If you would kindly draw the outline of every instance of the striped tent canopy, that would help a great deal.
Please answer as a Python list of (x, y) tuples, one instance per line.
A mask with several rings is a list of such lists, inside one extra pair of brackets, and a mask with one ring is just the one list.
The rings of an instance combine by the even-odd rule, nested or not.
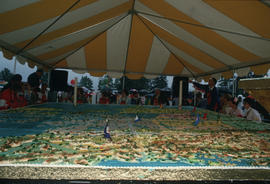
[(258, 74), (266, 73), (270, 65), (270, 0), (126, 0), (0, 0), (0, 46), (5, 57), (10, 59), (15, 56), (22, 63), (27, 62), (32, 67), (36, 65), (51, 69), (60, 68), (69, 69), (81, 73), (88, 72), (93, 76), (101, 76), (106, 73), (113, 77), (120, 77), (124, 75), (132, 79), (143, 77), (151, 78), (159, 75), (178, 76), (198, 78), (221, 75), (228, 77), (235, 71), (244, 76), (251, 70)]

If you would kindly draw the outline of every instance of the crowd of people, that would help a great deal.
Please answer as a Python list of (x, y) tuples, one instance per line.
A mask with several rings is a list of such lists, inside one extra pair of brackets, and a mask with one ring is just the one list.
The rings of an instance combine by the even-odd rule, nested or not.
[(98, 97), (98, 100), (97, 100), (99, 104), (119, 104), (123, 105), (124, 104), (143, 105), (154, 105), (158, 106), (163, 105), (169, 105), (171, 100), (170, 96), (162, 94), (160, 90), (161, 89), (155, 89), (155, 90), (154, 94), (147, 94), (141, 93), (136, 90), (133, 90), (129, 92), (125, 91), (127, 90), (123, 90), (119, 93), (116, 93), (114, 94), (108, 91), (106, 92), (102, 92), (100, 97)]
[(206, 97), (207, 98), (202, 98), (202, 94), (199, 92), (196, 96), (196, 106), (202, 108), (206, 108), (206, 109), (222, 113), (233, 116), (242, 117), (246, 118), (247, 120), (251, 120), (259, 122), (263, 121), (262, 120), (260, 113), (254, 107), (255, 102), (253, 98), (250, 96), (248, 96), (243, 100), (241, 96), (237, 98), (233, 97), (229, 94), (225, 94), (221, 96), (220, 96), (216, 87), (217, 80), (214, 78), (210, 78), (208, 82), (208, 85), (203, 85), (196, 82), (191, 81), (196, 89), (204, 93)]
[[(196, 82), (190, 81), (199, 92), (196, 95), (195, 99), (187, 99), (186, 101), (191, 105), (195, 105), (196, 107), (203, 108), (213, 111), (239, 117), (244, 117), (248, 120), (250, 120), (261, 122), (262, 120), (260, 113), (253, 107), (254, 101), (251, 97), (247, 97), (243, 100), (241, 97), (237, 98), (233, 97), (229, 94), (225, 94), (220, 96), (216, 87), (217, 80), (214, 78), (210, 78), (207, 85), (203, 85)], [(37, 71), (29, 75), (27, 82), (22, 82), (22, 76), (18, 74), (14, 75), (8, 83), (0, 92), (0, 110), (21, 107), (28, 105), (44, 103), (48, 101), (48, 88), (47, 84), (41, 84), (41, 78), (43, 71), (39, 68)], [(96, 95), (95, 98), (96, 104), (116, 104), (153, 105), (162, 107), (168, 105), (174, 105), (172, 97), (161, 92), (160, 89), (156, 89), (153, 95), (142, 94), (135, 90), (127, 92), (128, 91), (123, 90), (119, 93), (113, 93), (109, 91), (103, 91), (100, 95)], [(57, 102), (66, 102), (73, 103), (74, 95), (74, 88), (69, 85), (66, 91), (57, 93)], [(93, 103), (93, 98), (92, 94), (84, 91), (83, 88), (78, 88), (77, 97), (77, 103)], [(204, 94), (204, 99), (202, 94)]]
[(27, 105), (31, 105), (46, 102), (48, 97), (47, 84), (42, 84), (41, 86), (41, 82), (40, 80), (43, 73), (43, 70), (39, 69), (37, 71), (29, 75), (28, 78), (27, 82), (22, 82), (22, 75), (18, 74), (13, 75), (11, 79), (8, 83), (8, 84), (4, 86), (0, 93), (0, 110), (6, 109), (13, 108), (23, 107)]

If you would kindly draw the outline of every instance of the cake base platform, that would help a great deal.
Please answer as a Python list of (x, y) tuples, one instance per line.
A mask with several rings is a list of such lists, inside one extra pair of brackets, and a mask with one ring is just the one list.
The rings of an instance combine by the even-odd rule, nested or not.
[(202, 167), (164, 167), (157, 168), (147, 167), (118, 167), (120, 168), (112, 167), (100, 167), (78, 166), (54, 166), (32, 165), (34, 166), (26, 165), (1, 165), (0, 168), (1, 178), (17, 179), (62, 180), (88, 180), (115, 181), (119, 180), (128, 181), (135, 181), (139, 180), (144, 181), (235, 181), (263, 181), (270, 181), (270, 169), (266, 168), (236, 167), (208, 167), (210, 168)]

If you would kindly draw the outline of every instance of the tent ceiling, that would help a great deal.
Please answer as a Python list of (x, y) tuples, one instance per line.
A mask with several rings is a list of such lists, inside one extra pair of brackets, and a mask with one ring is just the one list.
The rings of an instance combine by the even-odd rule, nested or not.
[(15, 55), (20, 62), (28, 62), (31, 66), (40, 65), (49, 68), (64, 68), (71, 69), (77, 72), (89, 72), (95, 76), (101, 76), (106, 73), (114, 77), (125, 75), (131, 78), (138, 78), (144, 76), (149, 78), (161, 75), (196, 77), (208, 76), (220, 73), (228, 77), (233, 69), (243, 75), (251, 69), (258, 73), (265, 73), (270, 66), (270, 8), (264, 0), (242, 1), (184, 0), (59, 0), (13, 0), (0, 2), (0, 45), (5, 57), (10, 58)]

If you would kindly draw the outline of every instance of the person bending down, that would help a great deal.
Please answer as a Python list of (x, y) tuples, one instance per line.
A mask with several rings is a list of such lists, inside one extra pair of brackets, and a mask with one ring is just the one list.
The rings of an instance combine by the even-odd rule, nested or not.
[(251, 107), (252, 101), (253, 100), (249, 98), (245, 98), (244, 100), (245, 116), (247, 120), (250, 120), (260, 122), (262, 121), (260, 115), (258, 111)]
[(208, 82), (208, 85), (203, 85), (196, 82), (191, 81), (189, 81), (193, 83), (194, 87), (198, 89), (203, 91), (207, 96), (207, 109), (214, 111), (219, 111), (220, 107), (219, 97), (217, 88), (215, 86), (217, 82), (218, 81), (214, 78), (210, 78)]

